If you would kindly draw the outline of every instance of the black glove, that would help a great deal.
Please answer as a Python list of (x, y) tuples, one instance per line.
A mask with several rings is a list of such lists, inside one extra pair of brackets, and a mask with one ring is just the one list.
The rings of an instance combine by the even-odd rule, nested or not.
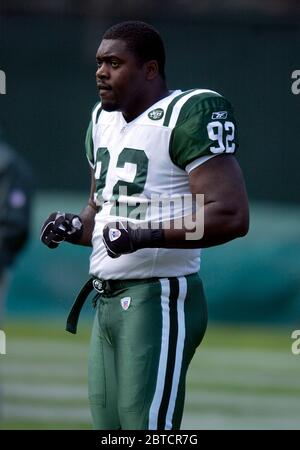
[(73, 243), (77, 242), (80, 238), (82, 234), (83, 230), (83, 225), (80, 216), (68, 213), (54, 212), (48, 218), (45, 222), (42, 227), (41, 234), (40, 238), (43, 243), (51, 249), (56, 248), (63, 241), (67, 241)]
[(113, 258), (116, 258), (124, 254), (132, 253), (141, 248), (150, 248), (161, 247), (165, 241), (163, 229), (153, 229), (155, 230), (148, 229), (134, 228), (129, 223), (117, 221), (115, 222), (106, 224), (103, 229), (103, 239), (108, 255)]

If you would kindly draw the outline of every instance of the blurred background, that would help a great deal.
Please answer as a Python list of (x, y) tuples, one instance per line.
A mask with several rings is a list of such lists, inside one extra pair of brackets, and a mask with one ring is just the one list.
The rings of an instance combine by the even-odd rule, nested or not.
[(93, 314), (90, 304), (86, 304), (76, 337), (64, 332), (66, 316), (76, 294), (88, 275), (89, 249), (66, 245), (52, 252), (39, 243), (39, 232), (41, 225), (50, 212), (58, 210), (80, 212), (89, 195), (90, 177), (84, 149), (84, 140), (91, 109), (98, 99), (95, 87), (95, 54), (104, 31), (113, 24), (128, 19), (146, 20), (157, 28), (164, 39), (167, 55), (167, 73), (170, 89), (208, 88), (220, 92), (232, 102), (239, 125), (240, 147), (237, 157), (245, 175), (251, 206), (251, 228), (247, 237), (203, 252), (201, 275), (206, 288), (210, 320), (207, 334), (192, 363), (188, 379), (187, 400), (183, 423), (184, 429), (300, 429), (300, 355), (292, 352), (292, 332), (300, 327), (300, 192), (299, 175), (300, 153), (300, 97), (294, 72), (300, 69), (300, 3), (295, 0), (210, 0), (120, 1), (34, 0), (30, 2), (0, 0), (0, 69), (6, 73), (6, 95), (0, 95), (0, 124), (5, 140), (25, 158), (32, 168), (35, 191), (31, 222), (31, 238), (12, 271), (6, 305), (6, 317), (1, 328), (5, 331), (7, 343), (6, 355), (0, 355), (0, 367), (2, 392), (0, 428), (5, 429), (90, 429), (86, 371), (89, 335)]

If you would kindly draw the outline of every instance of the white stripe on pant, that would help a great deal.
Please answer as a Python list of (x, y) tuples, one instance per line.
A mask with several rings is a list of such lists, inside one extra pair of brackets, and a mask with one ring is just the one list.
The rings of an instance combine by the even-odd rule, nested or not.
[[(157, 430), (158, 416), (159, 412), (164, 390), (168, 356), (169, 344), (170, 322), (170, 309), (169, 305), (170, 299), (170, 281), (167, 279), (160, 279), (161, 287), (162, 327), (162, 340), (156, 387), (149, 414), (149, 429)], [(179, 286), (179, 293), (177, 301), (177, 312), (178, 330), (176, 348), (176, 357), (172, 380), (172, 385), (166, 417), (165, 425), (165, 429), (172, 429), (172, 421), (178, 390), (183, 355), (185, 335), (185, 327), (184, 304), (187, 292), (187, 282), (185, 277), (178, 278)]]

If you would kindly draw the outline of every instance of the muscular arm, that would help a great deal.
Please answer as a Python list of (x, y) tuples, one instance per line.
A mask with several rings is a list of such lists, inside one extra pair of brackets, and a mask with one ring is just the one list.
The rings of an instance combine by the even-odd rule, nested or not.
[[(195, 169), (190, 173), (189, 180), (191, 194), (204, 194), (204, 231), (202, 237), (198, 230), (203, 230), (203, 226), (197, 222), (202, 221), (203, 215), (195, 213), (187, 222), (186, 216), (178, 228), (178, 221), (166, 228), (166, 222), (160, 229), (151, 229), (133, 228), (121, 222), (117, 223), (108, 223), (103, 229), (103, 240), (109, 256), (115, 258), (127, 253), (131, 253), (142, 248), (179, 248), (186, 249), (210, 247), (224, 243), (247, 234), (249, 223), (248, 200), (241, 170), (233, 155), (220, 155), (211, 159)], [(195, 224), (195, 230), (190, 228), (190, 224)], [(195, 240), (195, 231), (198, 233)]]
[(93, 170), (91, 170), (91, 188), (90, 195), (87, 206), (81, 211), (80, 215), (83, 225), (83, 233), (80, 239), (76, 244), (86, 246), (92, 246), (92, 236), (95, 222), (94, 221), (98, 208), (94, 200), (95, 186), (95, 179)]
[(249, 218), (248, 201), (243, 176), (240, 167), (238, 163), (233, 155), (220, 155), (213, 158), (191, 171), (189, 178), (190, 190), (192, 194), (204, 194), (204, 234), (202, 238), (198, 240), (186, 240), (186, 229), (177, 230), (175, 229), (165, 230), (165, 243), (163, 246), (169, 248), (203, 248), (218, 245), (247, 234), (249, 225)]

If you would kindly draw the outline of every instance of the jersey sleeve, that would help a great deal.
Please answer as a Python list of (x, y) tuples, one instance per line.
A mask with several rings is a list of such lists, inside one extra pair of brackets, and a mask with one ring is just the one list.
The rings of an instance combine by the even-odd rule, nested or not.
[(212, 94), (204, 98), (200, 96), (191, 97), (182, 108), (179, 115), (175, 126), (172, 132), (170, 142), (170, 156), (174, 164), (184, 170), (197, 160), (202, 161), (206, 161), (209, 157), (225, 153), (234, 154), (238, 148), (237, 129), (232, 106), (228, 100), (217, 94)]
[(90, 165), (94, 170), (95, 167), (94, 144), (93, 135), (94, 137), (94, 130), (97, 125), (98, 120), (100, 114), (102, 110), (101, 103), (97, 102), (94, 106), (92, 110), (91, 119), (87, 129), (85, 141), (85, 149), (87, 158)]
[(92, 132), (93, 124), (92, 120), (91, 120), (88, 127), (86, 134), (85, 143), (86, 155), (89, 163), (92, 168), (94, 168), (95, 163), (94, 160), (94, 148)]

